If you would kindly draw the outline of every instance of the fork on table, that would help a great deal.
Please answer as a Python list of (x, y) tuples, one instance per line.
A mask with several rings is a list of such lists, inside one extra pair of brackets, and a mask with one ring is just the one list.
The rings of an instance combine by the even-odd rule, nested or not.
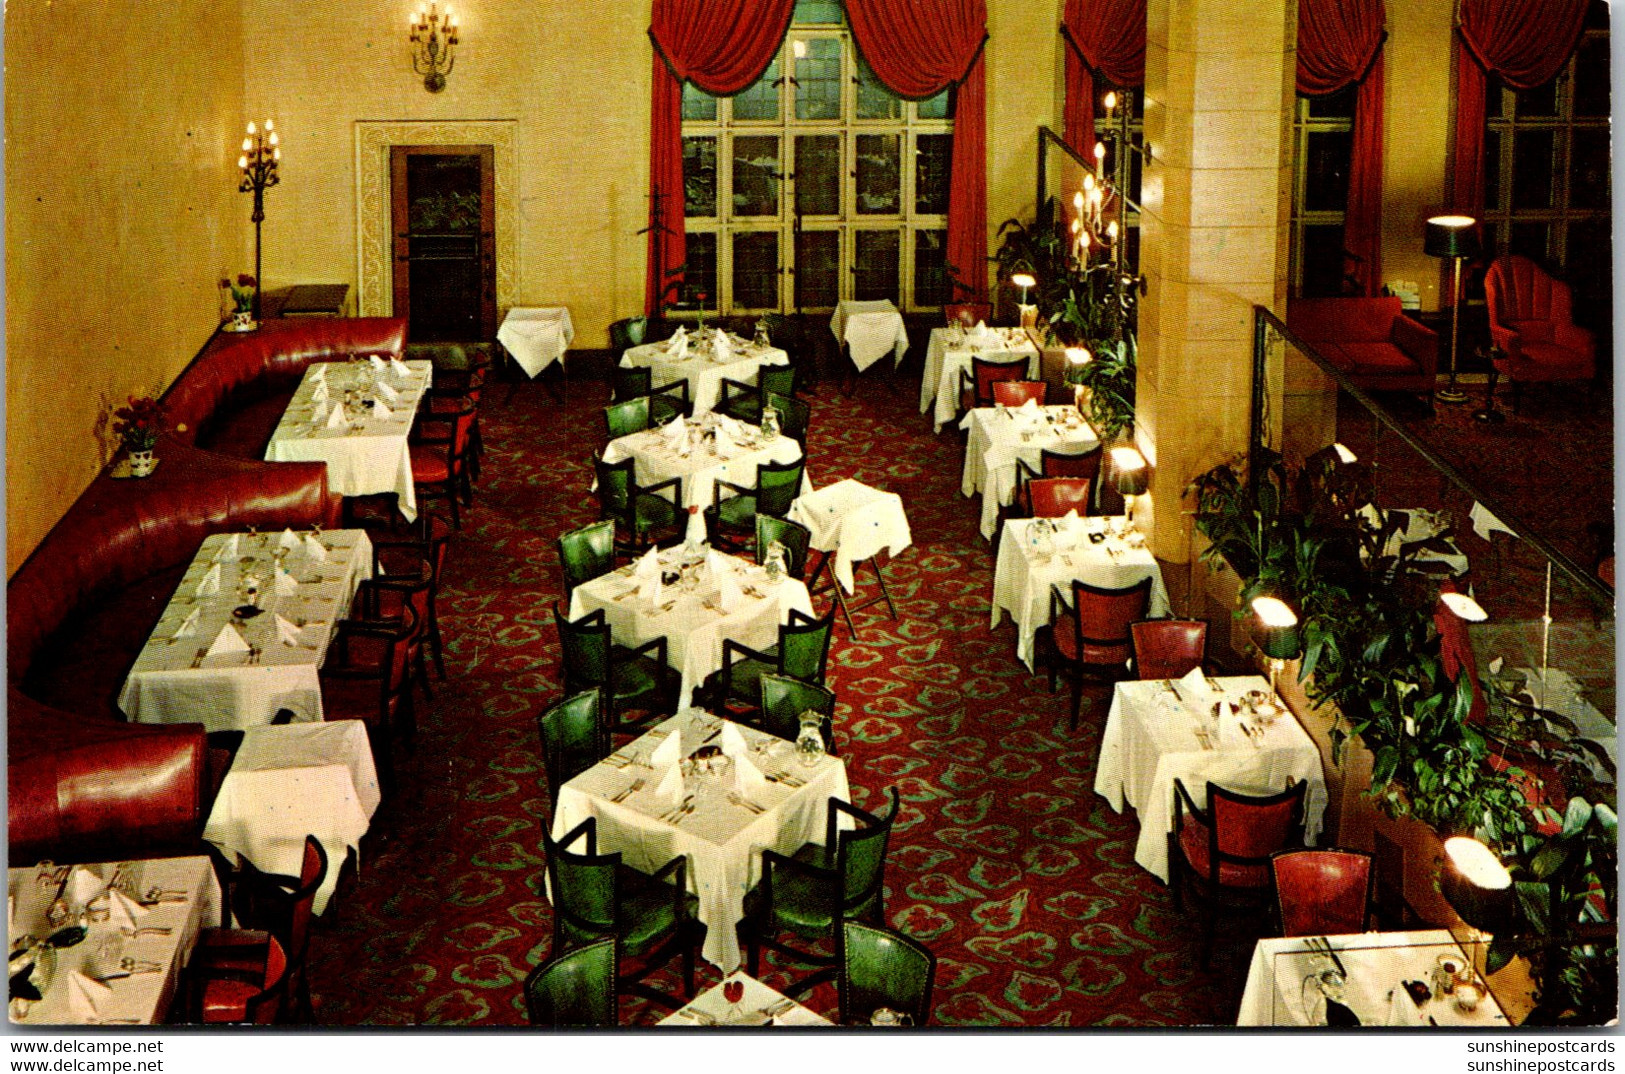
[(738, 792), (728, 794), (728, 799), (730, 803), (745, 809), (754, 814), (759, 815), (766, 811), (764, 807), (750, 800)]
[(643, 789), (646, 784), (646, 779), (639, 777), (626, 787), (610, 798), (610, 802), (621, 803), (633, 794)]

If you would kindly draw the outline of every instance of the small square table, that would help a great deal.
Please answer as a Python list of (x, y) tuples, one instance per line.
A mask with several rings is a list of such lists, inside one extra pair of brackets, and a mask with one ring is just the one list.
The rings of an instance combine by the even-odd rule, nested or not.
[[(409, 522), (417, 517), (415, 491), (408, 439), (418, 407), (432, 380), (432, 363), (421, 359), (403, 363), (407, 371), (404, 377), (386, 363), (358, 362), (319, 362), (309, 365), (267, 448), (266, 461), (326, 462), (329, 489), (347, 498), (395, 492), (399, 511)], [(342, 410), (346, 391), (357, 393), (356, 418), (345, 421)], [(339, 419), (331, 417), (337, 407), (342, 412)]]
[[(687, 1004), (658, 1023), (662, 1026), (763, 1026), (768, 1025), (793, 1026), (830, 1026), (834, 1023), (744, 972), (736, 971), (714, 986), (702, 992)], [(739, 982), (744, 989), (738, 1004), (728, 1003), (723, 988), (730, 982)]]
[[(333, 530), (320, 536), (324, 558), (316, 559), (306, 545), (309, 535), (296, 536), (282, 563), (295, 584), (286, 595), (276, 592), (274, 552), (293, 535), (216, 534), (206, 538), (133, 666), (119, 695), (119, 707), (135, 723), (202, 723), (208, 731), (242, 729), (271, 722), (281, 708), (292, 712), (296, 721), (321, 721), (323, 714), (318, 672), (337, 621), (345, 617), (360, 583), (373, 574), (372, 544), (363, 530)], [(260, 578), (259, 615), (243, 621), (235, 618), (239, 583), (246, 571)], [(225, 630), (239, 629), (244, 641), (261, 649), (257, 661), (244, 651), (208, 653)], [(296, 642), (280, 638), (276, 622), (280, 616), (298, 631)]]
[[(689, 857), (688, 879), (699, 900), (699, 920), (708, 928), (701, 955), (725, 973), (732, 973), (741, 963), (736, 927), (743, 917), (745, 893), (760, 879), (762, 849), (791, 854), (805, 843), (823, 841), (830, 797), (849, 800), (850, 791), (844, 761), (824, 754), (812, 767), (801, 765), (792, 744), (757, 730), (703, 713), (679, 713), (560, 788), (551, 829), (556, 839), (589, 817), (596, 817), (598, 853), (621, 852), (625, 864), (650, 874), (680, 854)], [(750, 761), (768, 779), (746, 807), (720, 795), (696, 803), (695, 810), (676, 822), (665, 819), (676, 802), (660, 788), (669, 770), (648, 763), (669, 734), (683, 735), (680, 755), (719, 735), (725, 723), (735, 727), (744, 740)]]
[[(1124, 523), (1122, 516), (1100, 517), (1091, 516), (1063, 526), (1071, 531), (1057, 538), (1054, 551), (1047, 555), (1035, 544), (1030, 533), (1032, 519), (1008, 519), (999, 547), (994, 582), (990, 629), (996, 628), (1007, 611), (1017, 626), (1019, 658), (1032, 670), (1035, 630), (1049, 622), (1051, 586), (1059, 586), (1070, 607), (1072, 580), (1077, 579), (1099, 588), (1124, 589), (1150, 576), (1152, 584), (1146, 618), (1158, 618), (1170, 615), (1170, 605), (1158, 563), (1147, 547), (1132, 545), (1115, 533)], [(1108, 534), (1102, 541), (1092, 542), (1089, 536)]]
[(534, 378), (555, 361), (563, 367), (566, 352), (574, 337), (573, 323), (568, 307), (514, 307), (509, 310), (497, 332), (497, 339), (528, 377)]
[[(1205, 808), (1208, 781), (1239, 793), (1258, 795), (1279, 793), (1294, 780), (1307, 780), (1304, 810), (1305, 842), (1314, 844), (1328, 799), (1318, 749), (1278, 697), (1273, 698), (1280, 715), (1253, 735), (1243, 733), (1232, 716), (1219, 721), (1217, 739), (1197, 735), (1212, 725), (1192, 712), (1169, 683), (1157, 680), (1117, 682), (1101, 743), (1094, 788), (1118, 812), (1131, 805), (1139, 816), (1140, 830), (1134, 861), (1163, 881), (1168, 881), (1167, 836), (1172, 828), (1174, 781), (1180, 780), (1198, 805)], [(1249, 690), (1270, 691), (1265, 678), (1254, 675), (1209, 679), (1218, 696), (1236, 706)]]
[(327, 854), (329, 870), (313, 901), (315, 914), (323, 913), (335, 889), (347, 850), (357, 850), (381, 798), (365, 724), (356, 719), (331, 722), (245, 728), (244, 736), (211, 810), (202, 836), (228, 854), (242, 856), (263, 872), (297, 877), (301, 865), (306, 835), (315, 835)]
[(929, 341), (920, 393), (920, 412), (933, 414), (933, 426), (938, 432), (959, 413), (961, 373), (970, 370), (973, 357), (998, 361), (1012, 361), (1024, 353), (1028, 356), (1026, 380), (1039, 380), (1039, 352), (1022, 329), (988, 328), (985, 335), (968, 335), (957, 326), (933, 328)]
[[(813, 582), (826, 571), (833, 575), (832, 586), (837, 582), (836, 598), (855, 637), (851, 613), (884, 599), (894, 619), (896, 614), (876, 555), (883, 550), (893, 557), (912, 545), (911, 534), (900, 496), (845, 478), (822, 489), (799, 496), (789, 510), (788, 517), (811, 530), (810, 547), (824, 553)], [(855, 608), (849, 607), (844, 594), (855, 590), (855, 565), (869, 561), (882, 594)]]
[(849, 300), (838, 303), (832, 318), (831, 327), (838, 344), (845, 344), (853, 362), (860, 373), (890, 352), (894, 354), (894, 366), (900, 366), (909, 345), (902, 315), (893, 302), (884, 299), (871, 301)]
[(627, 368), (646, 367), (651, 369), (653, 386), (658, 387), (680, 380), (688, 381), (692, 415), (698, 417), (710, 412), (722, 398), (722, 381), (726, 379), (753, 385), (757, 384), (760, 368), (765, 365), (784, 365), (789, 363), (788, 352), (776, 347), (758, 347), (754, 342), (732, 337), (727, 354), (718, 355), (712, 342), (714, 335), (707, 330), (705, 343), (689, 335), (685, 348), (673, 348), (670, 340), (631, 347), (623, 354), (620, 365)]
[(1072, 405), (1039, 406), (1028, 408), (986, 407), (969, 410), (959, 426), (968, 431), (960, 491), (967, 498), (981, 492), (980, 532), (990, 541), (996, 531), (999, 509), (1010, 504), (1014, 497), (1018, 461), (1025, 462), (1034, 472), (1040, 471), (1043, 450), (1082, 454), (1100, 445), (1097, 433)]

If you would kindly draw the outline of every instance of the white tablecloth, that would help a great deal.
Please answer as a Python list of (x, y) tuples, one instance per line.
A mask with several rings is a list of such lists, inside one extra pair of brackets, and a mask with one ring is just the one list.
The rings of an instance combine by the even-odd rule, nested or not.
[[(318, 673), (337, 620), (345, 617), (359, 585), (372, 574), (372, 544), (363, 530), (334, 530), (322, 534), (326, 560), (315, 560), (301, 542), (288, 552), (283, 564), (297, 585), (293, 593), (282, 595), (275, 590), (273, 553), (283, 538), (280, 534), (215, 534), (205, 540), (132, 668), (119, 697), (120, 708), (134, 723), (202, 723), (208, 731), (245, 728), (269, 723), (280, 708), (291, 710), (296, 720), (320, 721), (323, 717)], [(251, 665), (243, 652), (224, 652), (198, 659), (228, 629), (241, 622), (243, 640), (262, 649), (258, 662)], [(239, 605), (238, 584), (244, 570), (259, 578), (259, 616), (240, 622), (231, 613)], [(297, 644), (280, 641), (275, 623), (279, 616), (299, 628)], [(218, 593), (197, 594), (218, 566)], [(175, 638), (193, 611), (199, 613), (190, 634)]]
[[(219, 925), (220, 893), (215, 873), (207, 856), (74, 866), (95, 878), (92, 886), (99, 891), (121, 871), (139, 900), (152, 888), (176, 895), (139, 912), (132, 922), (136, 928), (169, 929), (169, 935), (121, 936), (119, 923), (109, 917), (88, 923), (88, 934), (81, 943), (57, 951), (57, 965), (39, 1001), (33, 1002), (20, 1022), (29, 1025), (89, 1024), (98, 1020), (120, 1024), (159, 1024), (166, 1020), (182, 971), (190, 958), (201, 928)], [(69, 870), (62, 866), (57, 879), (41, 884), (39, 868), (10, 868), (7, 881), (12, 902), (11, 940), (28, 934), (42, 940), (56, 930), (47, 921), (48, 908), (63, 886), (59, 878)], [(121, 971), (120, 959), (128, 957), (157, 968), (108, 980), (106, 992), (89, 987), (90, 1004), (76, 1004), (70, 997), (74, 975), (98, 976)], [(92, 910), (107, 906), (105, 896), (91, 900)]]
[(314, 912), (323, 913), (332, 895), (348, 849), (357, 849), (381, 798), (365, 725), (356, 719), (325, 723), (247, 728), (205, 826), (203, 837), (230, 856), (240, 855), (262, 871), (288, 876), (299, 875), (306, 835), (315, 835), (327, 853), (329, 870), (315, 897)]
[(863, 371), (890, 352), (894, 353), (894, 366), (900, 365), (909, 346), (902, 314), (890, 300), (861, 301), (849, 300), (837, 304), (830, 326), (837, 341), (846, 343), (853, 361), (859, 371)]
[[(742, 445), (729, 437), (717, 455), (698, 443), (700, 436), (691, 426), (691, 449), (687, 455), (679, 454), (660, 429), (646, 430), (610, 441), (602, 454), (605, 461), (613, 463), (633, 458), (638, 484), (645, 486), (656, 484), (673, 477), (682, 477), (683, 506), (700, 508), (689, 517), (687, 534), (694, 540), (704, 540), (706, 536), (702, 511), (712, 505), (715, 483), (718, 479), (747, 488), (755, 486), (757, 468), (762, 462), (789, 463), (802, 457), (802, 446), (792, 438), (781, 435), (769, 441), (752, 440), (760, 430), (754, 426), (744, 425), (747, 435)], [(811, 482), (803, 471), (803, 494), (811, 489)], [(728, 435), (719, 429), (718, 438)], [(722, 456), (734, 451), (732, 459)]]
[[(1117, 682), (1101, 744), (1094, 789), (1121, 813), (1126, 803), (1137, 811), (1141, 827), (1134, 861), (1164, 881), (1169, 878), (1166, 838), (1172, 827), (1174, 780), (1180, 779), (1199, 807), (1206, 807), (1206, 785), (1210, 781), (1235, 792), (1256, 795), (1279, 793), (1293, 780), (1307, 780), (1304, 815), (1305, 841), (1312, 844), (1319, 833), (1327, 796), (1318, 749), (1290, 713), (1284, 711), (1254, 739), (1241, 732), (1233, 716), (1222, 717), (1216, 742), (1204, 749), (1195, 728), (1212, 726), (1181, 704), (1162, 680)], [(1224, 698), (1236, 705), (1249, 690), (1269, 690), (1267, 680), (1257, 675), (1214, 679)]]
[(876, 489), (852, 479), (844, 479), (817, 491), (804, 494), (792, 504), (787, 516), (811, 530), (811, 548), (834, 553), (833, 569), (836, 577), (849, 594), (854, 590), (853, 564), (869, 559), (883, 549), (894, 557), (912, 544), (911, 535), (901, 499), (897, 494)]
[(756, 385), (761, 365), (788, 365), (789, 357), (783, 349), (770, 347), (760, 350), (752, 343), (736, 339), (729, 354), (719, 362), (709, 343), (700, 346), (691, 336), (681, 359), (673, 359), (668, 350), (669, 341), (632, 347), (625, 352), (620, 363), (623, 367), (649, 367), (652, 372), (652, 386), (656, 388), (680, 380), (688, 381), (693, 416), (700, 416), (712, 410), (721, 399), (723, 379)]
[(1059, 547), (1046, 562), (1034, 546), (1028, 532), (1032, 519), (1007, 520), (996, 563), (990, 629), (998, 626), (1005, 611), (1010, 614), (1018, 630), (1018, 657), (1032, 669), (1035, 630), (1049, 622), (1051, 587), (1058, 585), (1070, 605), (1072, 579), (1079, 579), (1098, 588), (1126, 588), (1149, 576), (1152, 582), (1146, 618), (1166, 617), (1171, 609), (1159, 566), (1148, 548), (1131, 546), (1121, 537), (1113, 536), (1093, 544), (1087, 535), (1122, 525), (1122, 518), (1087, 517), (1077, 520), (1076, 529), (1065, 539), (1073, 542), (1070, 547)]
[[(765, 570), (737, 556), (719, 553), (719, 559), (741, 589), (741, 602), (731, 613), (721, 610), (718, 585), (703, 564), (696, 568), (700, 581), (692, 592), (684, 593), (676, 586), (663, 586), (659, 605), (653, 606), (638, 597), (630, 565), (575, 587), (569, 611), (573, 620), (603, 608), (615, 642), (632, 648), (660, 637), (667, 638), (667, 662), (681, 673), (679, 708), (686, 707), (707, 676), (722, 667), (723, 640), (729, 639), (759, 650), (777, 644), (779, 624), (787, 622), (792, 609), (811, 615), (813, 609), (805, 583), (787, 577), (774, 588), (765, 583)], [(681, 551), (673, 549), (659, 554), (665, 570), (677, 570)]]
[[(807, 842), (823, 842), (829, 798), (850, 799), (845, 764), (838, 758), (823, 755), (812, 768), (800, 765), (792, 744), (743, 725), (735, 725), (752, 751), (752, 760), (764, 775), (786, 774), (805, 783), (799, 787), (769, 781), (751, 798), (764, 811), (758, 814), (721, 796), (698, 804), (694, 812), (677, 825), (661, 818), (675, 805), (673, 796), (659, 789), (668, 769), (602, 762), (561, 787), (551, 830), (557, 839), (588, 817), (596, 817), (599, 853), (620, 852), (628, 865), (651, 874), (678, 855), (687, 855), (690, 889), (699, 896), (699, 920), (708, 927), (702, 957), (729, 974), (741, 964), (736, 928), (743, 915), (744, 894), (760, 879), (762, 849), (790, 854)], [(683, 752), (691, 752), (719, 721), (708, 715), (695, 729), (687, 730), (688, 717), (680, 714), (665, 721), (618, 754), (646, 760), (668, 734), (685, 732)], [(646, 784), (619, 804), (609, 799), (628, 789), (639, 778)], [(764, 753), (753, 752), (758, 744), (767, 747)]]
[[(397, 395), (390, 401), (376, 386), (381, 376), (367, 363), (319, 362), (310, 365), (267, 446), (266, 460), (276, 462), (313, 461), (326, 462), (329, 490), (348, 497), (395, 492), (401, 514), (409, 521), (416, 518), (416, 502), (408, 440), (418, 406), (432, 379), (432, 363), (424, 359), (405, 362), (410, 375), (399, 379), (392, 373), (382, 373), (381, 378)], [(354, 431), (345, 422), (330, 428), (326, 423), (333, 407), (342, 405), (345, 390), (357, 390), (362, 397), (381, 401), (391, 416), (382, 420), (368, 415), (362, 428)], [(329, 398), (317, 401), (318, 384), (325, 382)]]
[(932, 329), (926, 357), (920, 395), (920, 412), (925, 413), (934, 407), (933, 424), (938, 431), (959, 412), (961, 371), (970, 371), (973, 357), (996, 361), (1014, 360), (1022, 352), (1029, 356), (1026, 379), (1036, 380), (1039, 374), (1039, 354), (1022, 329), (989, 328), (987, 337), (969, 338), (957, 326)]
[(509, 310), (497, 332), (497, 338), (528, 376), (533, 378), (554, 362), (562, 362), (574, 335), (573, 323), (567, 307), (516, 307)]
[(996, 530), (999, 509), (1011, 503), (1014, 495), (1018, 459), (1025, 462), (1035, 471), (1040, 471), (1042, 450), (1081, 454), (1100, 444), (1094, 429), (1080, 416), (1074, 406), (1060, 405), (1028, 409), (995, 407), (970, 409), (959, 425), (968, 432), (962, 475), (961, 491), (967, 498), (982, 493), (980, 531), (990, 541)]
[[(1420, 981), (1433, 988), (1432, 975), (1437, 958), (1446, 953), (1469, 963), (1463, 949), (1446, 929), (1402, 932), (1377, 932), (1326, 937), (1347, 974), (1343, 1002), (1365, 1026), (1422, 1026), (1492, 1028), (1509, 1026), (1495, 998), (1487, 994), (1472, 1013), (1459, 1011), (1451, 997), (1436, 994), (1418, 1007), (1403, 989), (1401, 981)], [(1305, 938), (1263, 938), (1255, 946), (1237, 1020), (1239, 1026), (1303, 1026), (1311, 1024), (1305, 1000), (1319, 1013), (1318, 988), (1305, 980), (1329, 962), (1309, 952)], [(1322, 1017), (1313, 1024), (1325, 1025)]]
[[(722, 982), (702, 992), (682, 1008), (661, 1020), (658, 1024), (664, 1026), (726, 1025), (763, 1026), (771, 1018), (774, 1025), (799, 1026), (827, 1026), (833, 1023), (741, 970), (728, 975)], [(731, 981), (738, 981), (744, 989), (738, 1004), (730, 1004), (724, 996), (724, 986)]]

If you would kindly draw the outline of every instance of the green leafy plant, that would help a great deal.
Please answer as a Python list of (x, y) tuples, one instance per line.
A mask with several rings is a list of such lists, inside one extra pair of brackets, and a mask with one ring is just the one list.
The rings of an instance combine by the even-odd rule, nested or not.
[(220, 288), (228, 293), (234, 309), (237, 313), (248, 313), (252, 311), (254, 296), (257, 289), (257, 281), (253, 275), (244, 273), (235, 277), (235, 282), (229, 277), (222, 277), (219, 283)]

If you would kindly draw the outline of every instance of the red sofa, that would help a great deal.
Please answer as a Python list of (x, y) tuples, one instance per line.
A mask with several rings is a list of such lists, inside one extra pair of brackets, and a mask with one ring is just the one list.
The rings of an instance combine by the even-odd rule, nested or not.
[(1351, 382), (1362, 389), (1422, 392), (1430, 404), (1435, 386), (1439, 346), (1438, 333), (1403, 315), (1401, 301), (1398, 297), (1297, 299), (1290, 301), (1287, 314), (1288, 328), (1348, 376)]
[(211, 533), (237, 529), (338, 524), (341, 500), (327, 490), (325, 465), (317, 463), (269, 463), (230, 457), (194, 445), (200, 428), (229, 443), (244, 442), (234, 423), (261, 421), (254, 409), (313, 360), (358, 353), (398, 353), (404, 346), (404, 321), (373, 319), (290, 322), (240, 336), (222, 334), (182, 373), (165, 396), (173, 420), (185, 426), (161, 441), (159, 471), (143, 481), (98, 477), (12, 577), (8, 587), (8, 795), (10, 860), (15, 865), (42, 859), (68, 861), (198, 852), (207, 807), (206, 740), (201, 724), (137, 725), (124, 723), (115, 701), (125, 675), (201, 541)]
[(1498, 373), (1508, 378), (1513, 387), (1513, 408), (1516, 412), (1522, 382), (1590, 381), (1595, 375), (1595, 345), (1592, 333), (1573, 324), (1569, 285), (1553, 278), (1527, 257), (1513, 255), (1496, 259), (1486, 274), (1485, 287), (1492, 341), (1499, 352), (1493, 362)]

